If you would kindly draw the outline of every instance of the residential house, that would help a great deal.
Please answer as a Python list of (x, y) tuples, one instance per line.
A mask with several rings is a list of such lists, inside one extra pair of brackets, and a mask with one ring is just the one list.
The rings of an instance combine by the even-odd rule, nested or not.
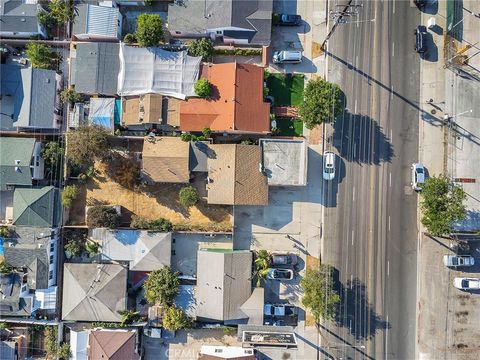
[(237, 360), (256, 360), (255, 349), (246, 349), (241, 347), (231, 346), (220, 346), (202, 345), (198, 358), (200, 360), (220, 360), (224, 359)]
[(70, 65), (70, 85), (72, 85), (76, 92), (91, 95), (100, 95), (115, 96), (117, 93), (118, 76), (120, 67), (119, 48), (119, 43), (99, 42), (94, 43), (74, 43), (71, 50)]
[(47, 36), (45, 28), (40, 23), (38, 19), (38, 13), (41, 8), (37, 2), (16, 0), (0, 0), (0, 37), (5, 38), (11, 38), (28, 39), (38, 36), (44, 38)]
[(97, 359), (112, 360), (136, 360), (140, 359), (138, 348), (138, 343), (137, 338), (138, 334), (136, 330), (128, 329), (115, 329), (87, 330), (77, 331), (71, 328), (70, 335), (70, 346), (72, 353), (72, 360), (93, 360)]
[(197, 271), (196, 302), (197, 320), (209, 322), (222, 322), (226, 324), (254, 323), (263, 324), (263, 288), (257, 288), (252, 293), (252, 252), (245, 250), (200, 249), (197, 256)]
[(145, 95), (126, 97), (122, 98), (122, 112), (121, 121), (123, 126), (140, 125), (147, 125), (160, 124), (162, 123), (163, 97), (157, 94), (145, 94)]
[(168, 29), (172, 37), (183, 38), (192, 38), (207, 37), (218, 43), (233, 45), (254, 45), (269, 46), (271, 39), (271, 32), (273, 0), (214, 0), (210, 1), (184, 0), (170, 4), (168, 12)]
[(3, 293), (7, 297), (0, 301), (0, 305), (2, 309), (2, 315), (9, 316), (29, 316), (35, 312), (54, 313), (57, 307), (56, 300), (57, 284), (58, 242), (58, 229), (17, 226), (11, 231), (11, 236), (4, 241), (4, 258), (6, 263), (14, 269), (12, 273), (4, 275), (2, 279)]
[(166, 233), (135, 230), (112, 230), (101, 228), (91, 230), (91, 238), (101, 242), (101, 256), (104, 261), (129, 261), (129, 272), (135, 271), (148, 272), (156, 270), (165, 266), (170, 266), (171, 260), (171, 256), (172, 238), (171, 233)]
[(260, 139), (259, 143), (262, 153), (262, 168), (267, 177), (269, 186), (305, 186), (307, 183), (307, 168), (308, 148), (305, 140), (269, 138), (271, 139)]
[(34, 130), (58, 130), (62, 124), (61, 109), (58, 92), (61, 88), (62, 84), (62, 77), (53, 70), (41, 69), (29, 67), (23, 67), (11, 64), (0, 64), (0, 77), (1, 81), (0, 92), (0, 108), (1, 106), (0, 130), (5, 131), (12, 131), (18, 129), (25, 131)]
[(126, 310), (127, 300), (127, 275), (128, 271), (126, 267), (117, 264), (85, 263), (65, 263), (64, 268), (62, 310), (62, 320), (84, 321), (97, 322), (121, 322), (121, 316), (118, 311)]
[(14, 192), (13, 201), (13, 224), (34, 227), (48, 227), (55, 228), (60, 225), (61, 214), (60, 195), (59, 190), (51, 185), (39, 188), (16, 188)]
[(263, 91), (264, 83), (264, 69), (255, 65), (235, 63), (207, 65), (202, 66), (201, 78), (205, 78), (212, 84), (213, 92), (209, 98), (192, 98), (180, 103), (180, 130), (185, 131), (201, 131), (205, 128), (210, 128), (213, 132), (238, 133), (268, 133), (270, 129), (270, 104), (264, 101)]
[(0, 137), (0, 191), (11, 190), (16, 186), (32, 186), (32, 180), (42, 180), (44, 177), (44, 161), (41, 155), (42, 147), (42, 143), (33, 138)]
[(142, 156), (142, 177), (145, 182), (152, 183), (189, 183), (190, 177), (189, 163), (190, 147), (189, 142), (182, 141), (179, 137), (145, 137)]
[(91, 98), (89, 104), (89, 123), (101, 126), (102, 127), (112, 134), (114, 133), (114, 127), (115, 105), (115, 98)]
[(148, 48), (129, 46), (123, 43), (120, 46), (120, 70), (118, 74), (118, 94), (122, 96), (133, 96), (151, 93), (182, 99), (192, 96), (195, 96), (194, 85), (199, 76), (201, 57), (193, 57), (188, 55), (186, 51), (173, 52), (153, 47)]
[(72, 32), (73, 38), (77, 40), (110, 41), (117, 41), (121, 39), (122, 33), (122, 16), (118, 8), (113, 6), (100, 6), (86, 3), (88, 4), (80, 4), (76, 6), (76, 15), (73, 22)]
[(227, 144), (216, 144), (208, 146), (212, 151), (213, 155), (208, 158), (208, 174), (207, 189), (208, 193), (207, 200), (209, 204), (240, 205), (268, 205), (268, 187), (267, 178), (262, 171), (261, 160), (261, 149), (257, 146), (249, 145)]
[(11, 360), (24, 360), (26, 357), (26, 351), (27, 347), (25, 335), (19, 335), (21, 336), (8, 337), (8, 339), (0, 341), (0, 359)]

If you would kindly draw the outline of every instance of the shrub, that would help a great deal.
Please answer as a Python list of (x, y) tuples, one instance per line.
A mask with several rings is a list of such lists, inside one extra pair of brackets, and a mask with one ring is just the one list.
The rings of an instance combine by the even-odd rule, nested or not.
[(76, 257), (81, 255), (84, 249), (84, 245), (83, 242), (77, 239), (71, 239), (64, 245), (64, 250), (70, 254), (71, 256)]
[(208, 97), (211, 95), (212, 89), (210, 82), (206, 79), (200, 79), (195, 82), (194, 86), (194, 90), (197, 96), (204, 98)]
[(13, 268), (6, 263), (5, 260), (1, 260), (3, 261), (0, 261), (0, 273), (3, 274), (8, 274), (12, 272)]
[(99, 252), (99, 244), (96, 242), (92, 241), (88, 241), (85, 245), (85, 249), (88, 254), (92, 256), (98, 254)]
[(131, 228), (138, 229), (148, 229), (149, 227), (149, 221), (146, 219), (137, 215), (132, 215), (130, 226)]
[(262, 49), (249, 49), (235, 48), (233, 49), (215, 49), (213, 53), (215, 55), (240, 56), (261, 56), (262, 54)]
[(145, 13), (139, 15), (137, 19), (137, 28), (135, 34), (136, 39), (141, 46), (149, 47), (158, 46), (163, 38), (163, 23), (161, 17), (157, 14), (149, 14)]
[(143, 285), (146, 300), (151, 304), (157, 304), (171, 306), (176, 296), (178, 295), (180, 282), (178, 277), (178, 273), (173, 271), (169, 266), (164, 266), (163, 268), (150, 272)]
[(134, 34), (130, 33), (129, 33), (125, 35), (123, 41), (128, 44), (132, 44), (136, 42), (137, 40)]
[(174, 306), (170, 306), (165, 309), (163, 313), (162, 324), (164, 328), (170, 331), (176, 331), (181, 329), (185, 329), (191, 327), (193, 323), (191, 319), (185, 314), (183, 310), (178, 308)]
[(41, 155), (44, 160), (48, 166), (54, 166), (59, 163), (59, 162), (64, 154), (64, 150), (57, 141), (49, 141), (42, 150)]
[(182, 133), (180, 136), (181, 140), (187, 142), (191, 141), (192, 139), (192, 135), (188, 133)]
[(201, 55), (203, 61), (207, 62), (212, 60), (212, 56), (214, 52), (214, 48), (213, 44), (211, 40), (206, 38), (201, 38), (203, 39), (198, 39), (192, 42), (189, 47), (188, 49), (188, 53), (192, 56), (200, 57)]
[(11, 233), (9, 228), (4, 226), (0, 227), (0, 237), (4, 238), (8, 238), (10, 236), (10, 232)]
[(210, 128), (204, 128), (202, 131), (202, 133), (205, 138), (209, 138), (211, 136), (212, 132)]
[(148, 230), (157, 231), (168, 232), (172, 230), (172, 223), (167, 219), (163, 218), (159, 218), (159, 219), (149, 222)]
[(72, 206), (73, 202), (78, 195), (79, 193), (78, 187), (75, 185), (67, 185), (63, 190), (61, 198), (62, 202), (62, 203), (66, 208), (70, 208)]
[(60, 93), (60, 97), (61, 101), (63, 104), (70, 103), (82, 102), (84, 98), (82, 94), (75, 92), (75, 90), (71, 88), (64, 88)]
[(88, 227), (93, 228), (101, 227), (114, 228), (118, 227), (120, 223), (120, 215), (118, 215), (116, 211), (113, 207), (107, 206), (93, 206), (88, 209), (87, 218), (87, 223)]
[(183, 187), (179, 192), (179, 200), (182, 205), (186, 208), (188, 208), (196, 204), (199, 200), (199, 196), (197, 190), (197, 189), (192, 186), (186, 186), (188, 187)]

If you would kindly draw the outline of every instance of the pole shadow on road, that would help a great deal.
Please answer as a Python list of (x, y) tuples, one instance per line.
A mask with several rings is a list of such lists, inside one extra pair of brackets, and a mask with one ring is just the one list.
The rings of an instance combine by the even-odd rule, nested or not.
[(377, 331), (391, 328), (391, 326), (382, 316), (377, 314), (369, 301), (365, 284), (357, 278), (350, 280), (343, 284), (339, 281), (339, 273), (336, 268), (333, 273), (334, 284), (340, 296), (340, 303), (335, 322), (338, 326), (348, 329), (349, 333), (354, 337), (356, 341), (371, 339), (376, 335)]
[(345, 110), (345, 114), (334, 123), (333, 144), (342, 158), (349, 162), (355, 162), (359, 164), (378, 165), (382, 162), (391, 162), (394, 155), (394, 151), (390, 140), (383, 132), (377, 122), (368, 116), (357, 114), (352, 114)]

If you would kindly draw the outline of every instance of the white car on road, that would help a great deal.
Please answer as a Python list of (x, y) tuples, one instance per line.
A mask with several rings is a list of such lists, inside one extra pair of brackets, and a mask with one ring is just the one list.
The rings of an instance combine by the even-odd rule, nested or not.
[(323, 155), (323, 178), (328, 181), (333, 180), (335, 176), (335, 155), (333, 152), (329, 151), (325, 151)]
[(480, 279), (478, 278), (454, 278), (453, 284), (457, 289), (466, 290), (480, 290)]
[(417, 191), (421, 191), (422, 189), (422, 185), (424, 184), (425, 180), (425, 169), (423, 165), (419, 163), (415, 163), (411, 165), (412, 175), (412, 181), (411, 183), (413, 190)]
[(465, 267), (472, 266), (476, 263), (475, 262), (473, 257), (468, 255), (444, 255), (443, 260), (444, 265), (448, 267)]

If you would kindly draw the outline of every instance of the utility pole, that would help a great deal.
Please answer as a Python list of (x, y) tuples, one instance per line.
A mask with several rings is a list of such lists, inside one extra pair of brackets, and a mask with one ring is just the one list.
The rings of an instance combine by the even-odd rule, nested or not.
[(353, 0), (349, 0), (348, 4), (344, 6), (343, 10), (339, 12), (339, 16), (337, 17), (336, 18), (333, 25), (331, 29), (328, 33), (322, 44), (320, 48), (323, 51), (325, 51), (325, 46), (327, 42), (331, 36), (334, 32), (336, 28), (339, 23), (339, 20), (342, 19), (345, 14), (351, 6)]

